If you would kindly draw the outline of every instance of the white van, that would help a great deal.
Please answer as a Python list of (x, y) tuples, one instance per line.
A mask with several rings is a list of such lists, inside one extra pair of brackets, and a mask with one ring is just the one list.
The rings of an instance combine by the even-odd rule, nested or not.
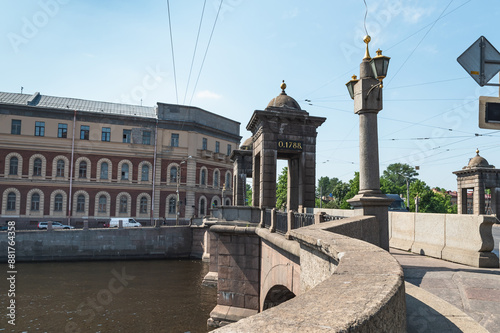
[(123, 227), (140, 227), (143, 225), (132, 218), (129, 218), (117, 217), (115, 218), (111, 218), (109, 223), (109, 227), (117, 227), (119, 226), (119, 222), (121, 219)]

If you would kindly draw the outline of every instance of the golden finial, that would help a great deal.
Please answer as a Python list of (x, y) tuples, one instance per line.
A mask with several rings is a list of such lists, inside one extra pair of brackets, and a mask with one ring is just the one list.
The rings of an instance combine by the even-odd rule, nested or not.
[(479, 150), (480, 149), (476, 148), (476, 154), (479, 155)]
[(371, 40), (371, 37), (368, 35), (366, 35), (363, 40), (366, 44), (366, 50), (365, 55), (363, 59), (363, 60), (367, 59), (365, 60), (370, 60), (371, 58), (369, 52), (368, 45)]
[(281, 86), (280, 84), (280, 87), (282, 90), (284, 92), (287, 86), (286, 85), (283, 79)]
[(378, 56), (382, 56), (382, 50), (380, 50), (380, 48), (376, 51), (377, 55)]
[(357, 80), (357, 76), (356, 75), (352, 75), (352, 80)]

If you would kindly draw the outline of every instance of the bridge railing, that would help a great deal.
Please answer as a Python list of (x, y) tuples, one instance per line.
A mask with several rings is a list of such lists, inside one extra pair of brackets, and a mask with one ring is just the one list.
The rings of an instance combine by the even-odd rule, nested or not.
[(292, 222), (292, 229), (296, 229), (307, 226), (312, 225), (315, 223), (315, 218), (314, 214), (300, 213), (294, 213), (294, 218)]
[(327, 222), (331, 221), (338, 220), (346, 218), (345, 216), (337, 216), (324, 214), (323, 216), (322, 214), (322, 221), (320, 222)]
[(265, 210), (264, 219), (264, 226), (268, 228), (271, 227), (272, 210), (271, 209), (267, 209)]
[(288, 231), (288, 223), (287, 218), (288, 220), (288, 214), (284, 212), (276, 212), (276, 232), (285, 235)]

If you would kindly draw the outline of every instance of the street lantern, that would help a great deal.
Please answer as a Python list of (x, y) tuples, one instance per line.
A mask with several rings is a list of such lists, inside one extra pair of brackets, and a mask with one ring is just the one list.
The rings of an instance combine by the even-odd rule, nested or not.
[(388, 207), (393, 200), (386, 197), (380, 189), (378, 142), (377, 115), (382, 108), (382, 81), (386, 76), (390, 58), (383, 55), (379, 49), (376, 57), (371, 58), (368, 45), (371, 40), (370, 36), (365, 36), (363, 40), (366, 44), (365, 55), (360, 65), (359, 80), (354, 76), (346, 85), (350, 96), (354, 101), (354, 111), (359, 117), (359, 189), (358, 194), (347, 201), (356, 209), (361, 210), (361, 215), (373, 215), (377, 218), (379, 229), (378, 239), (375, 244), (389, 251)]
[(379, 48), (376, 52), (377, 56), (371, 59), (370, 63), (373, 73), (374, 77), (378, 79), (381, 83), (384, 78), (385, 78), (387, 74), (390, 57), (384, 56), (383, 57), (382, 52)]
[(222, 189), (222, 193), (221, 206), (224, 206), (224, 194), (226, 190), (226, 185), (224, 182)]
[(353, 75), (351, 80), (348, 82), (346, 84), (349, 94), (352, 100), (353, 98), (354, 100), (354, 85), (360, 80), (358, 80), (356, 75)]

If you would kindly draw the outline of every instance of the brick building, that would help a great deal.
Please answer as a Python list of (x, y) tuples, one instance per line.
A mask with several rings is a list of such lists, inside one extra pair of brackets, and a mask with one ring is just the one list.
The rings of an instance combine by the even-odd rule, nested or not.
[(37, 221), (52, 220), (79, 224), (86, 218), (92, 226), (105, 221), (114, 216), (131, 217), (147, 222), (154, 218), (176, 220), (177, 186), (179, 186), (179, 216), (181, 220), (206, 215), (211, 205), (220, 205), (223, 196), (225, 205), (232, 204), (232, 164), (228, 156), (240, 143), (239, 123), (195, 107), (159, 103), (154, 107), (149, 107), (48, 96), (0, 92), (0, 224), (11, 219), (34, 226)]

